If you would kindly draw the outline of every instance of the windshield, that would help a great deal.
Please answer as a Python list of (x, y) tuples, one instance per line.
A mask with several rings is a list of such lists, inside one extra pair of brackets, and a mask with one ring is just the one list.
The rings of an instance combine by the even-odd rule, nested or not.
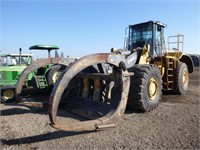
[[(30, 63), (31, 59), (30, 61), (31, 57), (27, 56), (21, 56), (21, 64), (24, 65), (30, 64)], [(18, 64), (19, 64), (20, 58), (19, 56), (16, 56), (12, 58), (15, 62), (16, 59), (17, 63)]]
[[(0, 56), (0, 65), (8, 66), (11, 65), (19, 65), (19, 56)], [(32, 57), (30, 56), (21, 56), (21, 64), (24, 65), (30, 64), (32, 60)]]
[(152, 25), (146, 24), (138, 26), (130, 26), (129, 31), (129, 49), (131, 50), (138, 47), (142, 47), (145, 45), (143, 44), (148, 44), (152, 45)]
[(0, 56), (0, 65), (12, 65), (12, 60), (11, 56)]

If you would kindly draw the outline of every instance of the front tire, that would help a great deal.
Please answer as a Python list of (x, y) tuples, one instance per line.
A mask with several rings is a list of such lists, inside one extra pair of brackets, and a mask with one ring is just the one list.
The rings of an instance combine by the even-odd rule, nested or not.
[(4, 103), (9, 103), (15, 101), (16, 97), (15, 99), (15, 86), (9, 85), (5, 86), (4, 85), (1, 89), (1, 102)]
[(160, 72), (160, 70), (154, 65), (135, 65), (134, 67), (129, 70), (129, 71), (134, 72), (134, 74), (131, 78), (131, 83), (130, 87), (128, 103), (128, 107), (132, 109), (137, 109), (142, 111), (143, 112), (148, 112), (156, 108), (160, 101), (162, 93), (162, 78)]

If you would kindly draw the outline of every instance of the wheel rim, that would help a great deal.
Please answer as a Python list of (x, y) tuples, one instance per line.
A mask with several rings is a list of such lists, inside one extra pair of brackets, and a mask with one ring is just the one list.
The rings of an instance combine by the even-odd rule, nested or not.
[(3, 94), (4, 99), (9, 100), (7, 99), (12, 99), (14, 96), (14, 91), (10, 89), (6, 90), (5, 90)]
[(185, 68), (183, 71), (182, 81), (182, 85), (185, 87), (189, 86), (188, 85), (188, 72)]
[(155, 78), (151, 78), (149, 82), (148, 88), (148, 92), (149, 98), (151, 101), (155, 101), (158, 94), (158, 82)]
[(52, 79), (53, 83), (54, 84), (55, 84), (59, 77), (59, 72), (55, 72), (53, 75)]

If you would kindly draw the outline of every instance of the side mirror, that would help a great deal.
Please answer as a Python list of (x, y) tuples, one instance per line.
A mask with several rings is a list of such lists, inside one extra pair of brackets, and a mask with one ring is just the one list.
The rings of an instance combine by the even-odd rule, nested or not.
[(125, 37), (127, 35), (127, 31), (129, 28), (130, 27), (126, 27), (125, 30)]
[(128, 42), (129, 40), (128, 39), (130, 38), (126, 37), (124, 39), (124, 45), (123, 49), (126, 50), (128, 50)]

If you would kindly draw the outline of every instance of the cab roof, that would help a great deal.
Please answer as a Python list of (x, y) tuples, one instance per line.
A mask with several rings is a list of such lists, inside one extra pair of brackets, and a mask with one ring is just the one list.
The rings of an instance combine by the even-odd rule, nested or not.
[(41, 44), (37, 44), (39, 45), (34, 45), (30, 47), (29, 46), (29, 50), (54, 50), (55, 48), (55, 50), (60, 48), (56, 45), (49, 45)]
[[(3, 56), (1, 57), (6, 56), (20, 56), (19, 54), (0, 54), (0, 56)], [(28, 56), (33, 56), (33, 54), (21, 54), (21, 56)]]
[(136, 24), (130, 25), (128, 26), (137, 26), (145, 24), (149, 24), (150, 23), (160, 25), (164, 27), (167, 27), (167, 25), (163, 23), (162, 23), (159, 21), (154, 21), (150, 20), (150, 21)]

